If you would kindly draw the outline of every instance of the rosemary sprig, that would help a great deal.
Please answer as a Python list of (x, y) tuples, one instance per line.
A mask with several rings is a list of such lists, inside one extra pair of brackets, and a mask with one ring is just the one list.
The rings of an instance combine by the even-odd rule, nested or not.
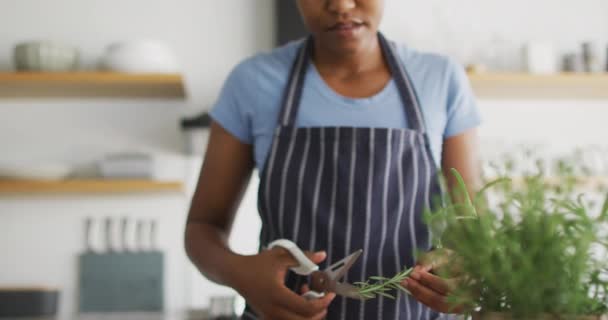
[(358, 287), (360, 295), (367, 299), (372, 299), (377, 297), (378, 295), (393, 299), (395, 299), (395, 296), (388, 293), (392, 290), (402, 291), (408, 294), (411, 293), (400, 284), (412, 272), (413, 268), (407, 268), (397, 274), (391, 278), (376, 276), (370, 277), (368, 281), (364, 282), (356, 282), (354, 285)]

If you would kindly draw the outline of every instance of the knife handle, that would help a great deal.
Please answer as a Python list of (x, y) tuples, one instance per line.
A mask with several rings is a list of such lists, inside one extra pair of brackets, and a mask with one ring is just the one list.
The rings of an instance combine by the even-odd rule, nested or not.
[(112, 237), (112, 230), (113, 222), (111, 217), (107, 217), (105, 220), (105, 226), (104, 230), (105, 234), (106, 250), (106, 252), (110, 253), (115, 251), (114, 245)]
[(149, 239), (149, 245), (148, 250), (153, 251), (157, 250), (156, 242), (157, 230), (157, 223), (155, 219), (151, 219), (153, 220), (150, 220)]
[(93, 224), (93, 218), (89, 217), (88, 216), (85, 220), (85, 230), (84, 234), (85, 242), (85, 248), (86, 252), (90, 252), (89, 253), (93, 251), (93, 247), (91, 241), (92, 232)]
[(136, 251), (140, 252), (145, 250), (143, 243), (144, 243), (144, 221), (138, 219), (137, 221), (136, 228), (136, 240), (135, 251)]
[(123, 217), (121, 220), (121, 226), (120, 235), (122, 251), (126, 252), (130, 251), (130, 247), (128, 242), (128, 231), (129, 221), (128, 217)]

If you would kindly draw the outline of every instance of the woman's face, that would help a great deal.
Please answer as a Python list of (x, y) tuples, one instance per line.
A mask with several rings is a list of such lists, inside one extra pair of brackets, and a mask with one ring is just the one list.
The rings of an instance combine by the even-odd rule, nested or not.
[(356, 51), (371, 40), (376, 38), (377, 31), (382, 17), (384, 6), (384, 0), (298, 0), (298, 6), (309, 31), (313, 33), (316, 39), (326, 48), (335, 53), (342, 54), (348, 54)]

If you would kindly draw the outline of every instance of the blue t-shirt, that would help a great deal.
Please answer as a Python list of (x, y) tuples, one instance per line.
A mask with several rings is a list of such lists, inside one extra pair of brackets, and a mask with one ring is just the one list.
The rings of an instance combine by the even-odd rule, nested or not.
[[(230, 74), (224, 85), (219, 98), (211, 110), (211, 116), (216, 122), (242, 142), (248, 144), (253, 144), (256, 167), (261, 171), (264, 165), (270, 148), (290, 70), (302, 40), (293, 42), (267, 53), (262, 53), (247, 59), (236, 66)], [(436, 164), (440, 167), (442, 146), (444, 139), (461, 133), (480, 124), (480, 113), (464, 69), (454, 61), (439, 55), (419, 52), (402, 44), (398, 49), (398, 55), (406, 68), (418, 95), (431, 146), (432, 155)], [(303, 127), (333, 126), (407, 128), (407, 120), (395, 82), (391, 80), (379, 93), (367, 98), (355, 99), (342, 96), (328, 86), (311, 62), (305, 81), (296, 126)]]

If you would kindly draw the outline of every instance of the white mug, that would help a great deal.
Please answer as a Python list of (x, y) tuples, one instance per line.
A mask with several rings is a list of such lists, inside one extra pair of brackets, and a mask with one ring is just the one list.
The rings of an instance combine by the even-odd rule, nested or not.
[(550, 43), (536, 42), (526, 43), (523, 50), (524, 62), (526, 67), (526, 71), (532, 74), (554, 74), (559, 72), (557, 55), (554, 47)]

